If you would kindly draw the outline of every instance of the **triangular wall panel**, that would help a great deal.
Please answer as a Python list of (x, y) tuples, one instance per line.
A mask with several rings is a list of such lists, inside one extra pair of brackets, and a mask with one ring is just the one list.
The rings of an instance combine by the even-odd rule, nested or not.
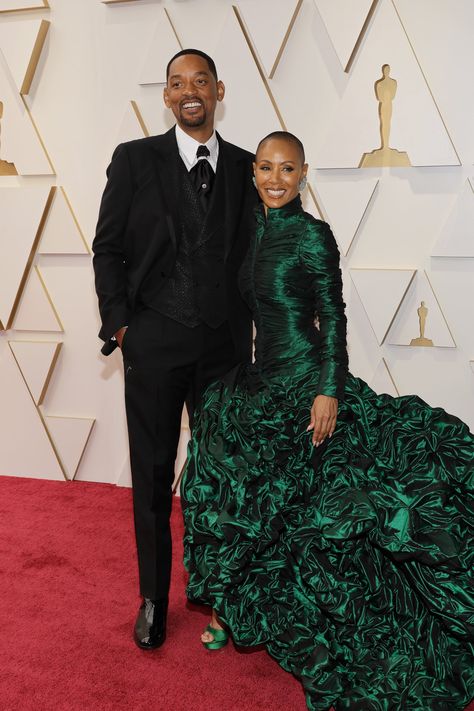
[(362, 36), (371, 11), (375, 9), (377, 2), (373, 0), (359, 0), (348, 2), (344, 0), (314, 0), (317, 8), (322, 18), (338, 58), (344, 71), (348, 71), (350, 62), (358, 44), (362, 40)]
[(139, 82), (141, 84), (166, 83), (166, 67), (169, 60), (175, 54), (180, 51), (181, 47), (171, 24), (167, 13), (164, 8), (158, 9), (159, 17), (150, 47), (148, 49), (143, 66), (140, 73)]
[(420, 320), (418, 311), (422, 301), (427, 309), (427, 314), (425, 324), (424, 337), (432, 341), (433, 346), (454, 348), (456, 345), (431, 284), (425, 272), (418, 272), (406, 294), (387, 336), (386, 342), (391, 345), (401, 345), (410, 346), (413, 340), (420, 337)]
[(378, 394), (384, 393), (392, 396), (393, 397), (398, 397), (400, 393), (397, 388), (395, 382), (385, 359), (382, 359), (379, 364), (370, 383), (370, 387)]
[(320, 178), (316, 175), (314, 188), (319, 198), (319, 203), (324, 215), (325, 220), (330, 224), (341, 251), (344, 256), (348, 254), (354, 239), (372, 200), (379, 181), (375, 178), (348, 181), (344, 180), (330, 181)]
[(379, 344), (383, 343), (397, 311), (416, 273), (415, 269), (351, 269), (350, 274), (368, 317)]
[(31, 331), (58, 332), (62, 332), (63, 328), (60, 319), (48, 294), (37, 267), (33, 267), (30, 272), (24, 289), (13, 321), (12, 328), (16, 330)]
[(45, 41), (50, 25), (48, 20), (38, 20), (26, 21), (14, 23), (0, 24), (0, 48), (19, 93), (28, 94)]
[[(241, 13), (267, 76), (271, 78), (276, 70), (277, 66), (298, 11), (301, 5), (301, 0), (280, 0), (276, 3), (272, 0), (260, 0), (256, 2), (252, 0), (241, 0), (236, 3)], [(269, 33), (268, 20), (271, 16), (271, 31)]]
[(62, 345), (63, 344), (59, 342), (9, 341), (10, 348), (21, 371), (33, 399), (37, 405), (41, 404), (43, 400)]
[(73, 213), (69, 202), (63, 188), (59, 189), (55, 188), (53, 201), (49, 211), (42, 231), (42, 235), (38, 251), (39, 254), (89, 254), (89, 250), (86, 243), (81, 230)]
[(474, 257), (474, 192), (470, 181), (466, 181), (461, 193), (458, 197), (438, 240), (435, 245), (432, 252), (432, 257), (461, 257), (470, 258)]
[(64, 480), (63, 474), (38, 411), (17, 365), (12, 352), (5, 341), (0, 340), (0, 381), (1, 465), (0, 475)]
[[(52, 192), (49, 186), (38, 188), (0, 188), (0, 213), (2, 217), (2, 231), (0, 243), (0, 319), (5, 328), (9, 328), (19, 301), (41, 233), (41, 228), (52, 198)], [(14, 243), (15, 249), (10, 248)]]
[(93, 428), (95, 420), (90, 418), (61, 417), (57, 416), (44, 416), (44, 421), (63, 466), (65, 472), (68, 479), (72, 480), (75, 476)]
[(8, 69), (2, 55), (0, 53), (0, 99), (3, 105), (3, 113), (1, 121), (0, 168), (0, 175), (53, 175), (54, 171), (44, 150), (25, 104), (18, 92), (13, 89)]
[(355, 168), (359, 166), (363, 155), (379, 148), (381, 143), (378, 101), (375, 94), (374, 83), (382, 77), (382, 65), (390, 64), (390, 78), (397, 80), (397, 91), (392, 105), (393, 109), (389, 142), (391, 148), (407, 153), (411, 166), (430, 166), (459, 165), (459, 159), (445, 127), (435, 102), (392, 3), (384, 0), (378, 6), (350, 75), (347, 86), (343, 93), (330, 125), (330, 129), (321, 144), (317, 156), (317, 167), (322, 168)]

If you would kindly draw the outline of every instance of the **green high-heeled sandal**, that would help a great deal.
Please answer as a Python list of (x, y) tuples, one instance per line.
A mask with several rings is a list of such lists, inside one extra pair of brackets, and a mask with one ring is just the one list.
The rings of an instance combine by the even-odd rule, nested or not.
[(224, 629), (217, 629), (212, 627), (211, 624), (208, 624), (204, 631), (209, 633), (213, 635), (214, 639), (209, 642), (202, 642), (203, 646), (207, 649), (212, 650), (217, 650), (223, 648), (228, 642), (230, 636), (228, 631)]

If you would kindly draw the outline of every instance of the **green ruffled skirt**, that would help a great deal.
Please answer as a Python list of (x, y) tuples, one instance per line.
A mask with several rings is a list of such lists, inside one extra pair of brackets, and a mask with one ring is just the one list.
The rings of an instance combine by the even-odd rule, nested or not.
[(282, 667), (302, 680), (309, 709), (323, 711), (332, 705), (339, 711), (461, 711), (474, 694), (473, 633), (474, 618), (473, 523), (474, 438), (460, 420), (414, 396), (394, 398), (376, 394), (362, 381), (349, 375), (335, 435), (319, 448), (311, 447), (311, 433), (306, 433), (314, 385), (312, 374), (263, 379), (253, 366), (237, 369), (207, 390), (196, 424), (182, 490), (185, 525), (185, 563), (189, 573), (188, 598), (212, 606), (230, 627), (235, 643), (248, 646), (263, 644)]

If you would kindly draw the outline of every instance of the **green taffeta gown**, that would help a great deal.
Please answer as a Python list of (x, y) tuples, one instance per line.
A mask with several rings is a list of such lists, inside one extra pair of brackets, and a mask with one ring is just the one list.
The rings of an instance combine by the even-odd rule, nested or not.
[[(185, 521), (185, 563), (189, 572), (188, 598), (214, 607), (239, 645), (264, 645), (281, 666), (302, 680), (309, 710), (404, 711), (461, 711), (474, 694), (473, 636), (474, 606), (472, 523), (473, 519), (474, 437), (460, 420), (414, 396), (394, 398), (374, 393), (363, 381), (347, 373), (346, 325), (337, 247), (329, 227), (303, 211), (299, 197), (281, 208), (258, 213), (256, 237), (242, 274), (242, 290), (252, 308), (257, 329), (255, 364), (236, 369), (207, 389), (196, 421), (182, 491)], [(338, 422), (334, 435), (319, 447), (312, 447), (308, 424), (311, 404), (317, 393), (339, 398)]]

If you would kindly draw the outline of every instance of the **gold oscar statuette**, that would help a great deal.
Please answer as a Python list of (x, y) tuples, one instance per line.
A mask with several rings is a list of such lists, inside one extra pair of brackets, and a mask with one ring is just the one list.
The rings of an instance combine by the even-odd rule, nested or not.
[[(17, 171), (14, 164), (4, 160), (0, 158), (0, 176), (5, 176), (18, 175)], [(0, 101), (0, 157), (1, 155), (1, 120), (3, 117), (3, 103), (4, 102)]]
[(387, 63), (382, 66), (382, 78), (376, 81), (374, 86), (376, 97), (379, 103), (378, 113), (379, 113), (381, 142), (381, 147), (368, 153), (364, 153), (360, 162), (359, 167), (410, 167), (411, 165), (409, 158), (406, 152), (400, 151), (389, 147), (389, 142), (392, 114), (392, 106), (397, 90), (397, 84), (396, 80), (390, 77), (390, 67)]
[(432, 340), (425, 337), (425, 329), (428, 310), (426, 306), (424, 301), (422, 301), (420, 306), (417, 310), (419, 321), (420, 336), (416, 338), (411, 340), (410, 345), (411, 346), (431, 347), (434, 345)]

